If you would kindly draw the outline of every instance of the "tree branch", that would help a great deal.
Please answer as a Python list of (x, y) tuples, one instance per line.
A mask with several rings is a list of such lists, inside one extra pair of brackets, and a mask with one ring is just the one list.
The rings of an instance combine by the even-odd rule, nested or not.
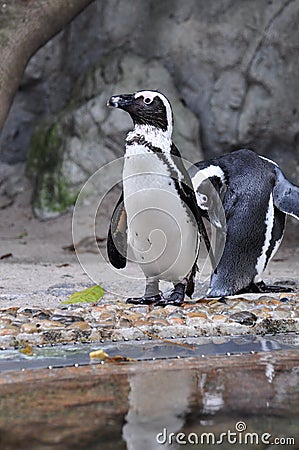
[(15, 94), (19, 86), (23, 74), (28, 61), (33, 54), (51, 38), (56, 34), (89, 4), (95, 0), (0, 0), (0, 7), (0, 118), (0, 130), (2, 128), (7, 116)]

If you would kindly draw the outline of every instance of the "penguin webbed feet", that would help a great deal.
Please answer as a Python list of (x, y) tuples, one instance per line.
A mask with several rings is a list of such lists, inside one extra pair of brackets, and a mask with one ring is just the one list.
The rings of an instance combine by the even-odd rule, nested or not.
[(284, 286), (276, 285), (268, 285), (266, 284), (262, 281), (254, 283), (254, 282), (249, 285), (248, 289), (244, 290), (247, 292), (254, 293), (272, 293), (287, 292), (291, 292), (295, 291), (292, 288)]
[(174, 289), (171, 290), (169, 294), (164, 294), (162, 299), (154, 305), (157, 306), (162, 306), (164, 307), (168, 305), (181, 306), (184, 301), (186, 287), (184, 283), (179, 283), (175, 285)]
[(155, 305), (159, 303), (159, 302), (163, 300), (163, 296), (159, 293), (159, 294), (151, 296), (146, 296), (129, 298), (126, 301), (126, 303), (137, 305)]
[(180, 282), (176, 284), (172, 290), (168, 293), (162, 293), (161, 290), (158, 294), (152, 295), (146, 295), (146, 292), (143, 297), (139, 297), (127, 298), (126, 303), (137, 305), (141, 304), (142, 305), (148, 305), (159, 306), (164, 307), (168, 305), (181, 306), (184, 301), (185, 293), (189, 296), (191, 296), (194, 290), (194, 286), (190, 290), (190, 286)]

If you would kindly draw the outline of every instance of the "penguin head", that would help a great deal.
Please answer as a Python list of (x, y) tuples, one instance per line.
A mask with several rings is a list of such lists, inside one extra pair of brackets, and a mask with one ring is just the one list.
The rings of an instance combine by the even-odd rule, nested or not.
[(168, 100), (164, 95), (157, 91), (144, 90), (131, 94), (124, 94), (113, 96), (108, 100), (107, 105), (108, 106), (119, 108), (128, 112), (133, 120), (135, 126), (141, 126), (143, 125), (152, 127), (161, 131), (171, 136), (173, 127), (173, 119), (171, 106)]
[(204, 217), (208, 218), (213, 225), (217, 228), (223, 228), (223, 219), (224, 221), (222, 203), (224, 195), (226, 191), (226, 187), (218, 177), (214, 176), (205, 179), (197, 186), (196, 191), (196, 197), (197, 203), (199, 207), (202, 211)]

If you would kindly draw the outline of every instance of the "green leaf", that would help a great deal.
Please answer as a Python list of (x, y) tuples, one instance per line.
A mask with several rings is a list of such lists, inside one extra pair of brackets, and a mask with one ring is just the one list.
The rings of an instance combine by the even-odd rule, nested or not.
[(77, 292), (71, 295), (67, 300), (62, 302), (61, 304), (68, 304), (85, 303), (83, 302), (90, 303), (94, 303), (98, 301), (104, 294), (104, 290), (101, 286), (97, 285), (96, 285), (81, 291)]

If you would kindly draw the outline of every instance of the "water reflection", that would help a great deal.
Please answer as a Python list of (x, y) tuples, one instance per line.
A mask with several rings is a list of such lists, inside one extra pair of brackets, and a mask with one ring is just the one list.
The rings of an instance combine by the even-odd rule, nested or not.
[[(161, 425), (171, 431), (177, 432), (183, 427), (186, 414), (189, 409), (189, 397), (196, 387), (196, 380), (192, 371), (179, 370), (164, 375), (159, 372), (155, 371), (148, 373), (137, 374), (130, 377), (130, 389), (129, 400), (130, 408), (126, 417), (126, 423), (123, 429), (123, 437), (127, 444), (127, 450), (154, 449), (162, 449), (154, 437), (161, 432)], [(164, 449), (170, 448), (167, 444)]]
[[(274, 439), (280, 439), (284, 447), (287, 438), (290, 446), (299, 441), (298, 425), (299, 413), (299, 361), (288, 361), (286, 365), (281, 363), (272, 354), (262, 355), (250, 365), (243, 361), (230, 367), (211, 367), (207, 370), (201, 369), (170, 371), (163, 374), (157, 372), (132, 375), (130, 379), (129, 409), (123, 429), (123, 437), (129, 450), (148, 450), (185, 448), (198, 448), (209, 449), (218, 442), (222, 449), (236, 449), (234, 439), (238, 440), (239, 444), (248, 443), (251, 449), (261, 449), (274, 443)], [(282, 448), (277, 444), (273, 448)]]
[[(299, 366), (298, 351), (293, 350), (252, 355), (226, 356), (124, 364), (60, 369), (49, 371), (30, 371), (19, 374), (5, 372), (0, 379), (0, 448), (4, 450), (48, 450), (52, 449), (63, 450), (124, 450), (191, 449), (195, 448), (208, 449), (212, 448), (211, 435), (219, 440), (221, 433), (236, 432), (236, 423), (243, 422), (247, 429), (236, 434), (240, 439), (247, 433), (255, 433), (259, 438), (266, 433), (273, 439), (277, 437), (294, 438), (298, 443), (287, 448), (298, 448), (299, 438), (298, 428), (299, 410)], [(258, 441), (244, 448), (257, 449), (287, 447), (276, 445), (268, 446)], [(221, 449), (233, 449), (243, 447), (227, 441), (227, 436), (221, 444)], [(204, 444), (194, 445), (196, 437), (200, 439), (205, 432)], [(179, 435), (179, 440), (185, 444), (175, 443)]]

